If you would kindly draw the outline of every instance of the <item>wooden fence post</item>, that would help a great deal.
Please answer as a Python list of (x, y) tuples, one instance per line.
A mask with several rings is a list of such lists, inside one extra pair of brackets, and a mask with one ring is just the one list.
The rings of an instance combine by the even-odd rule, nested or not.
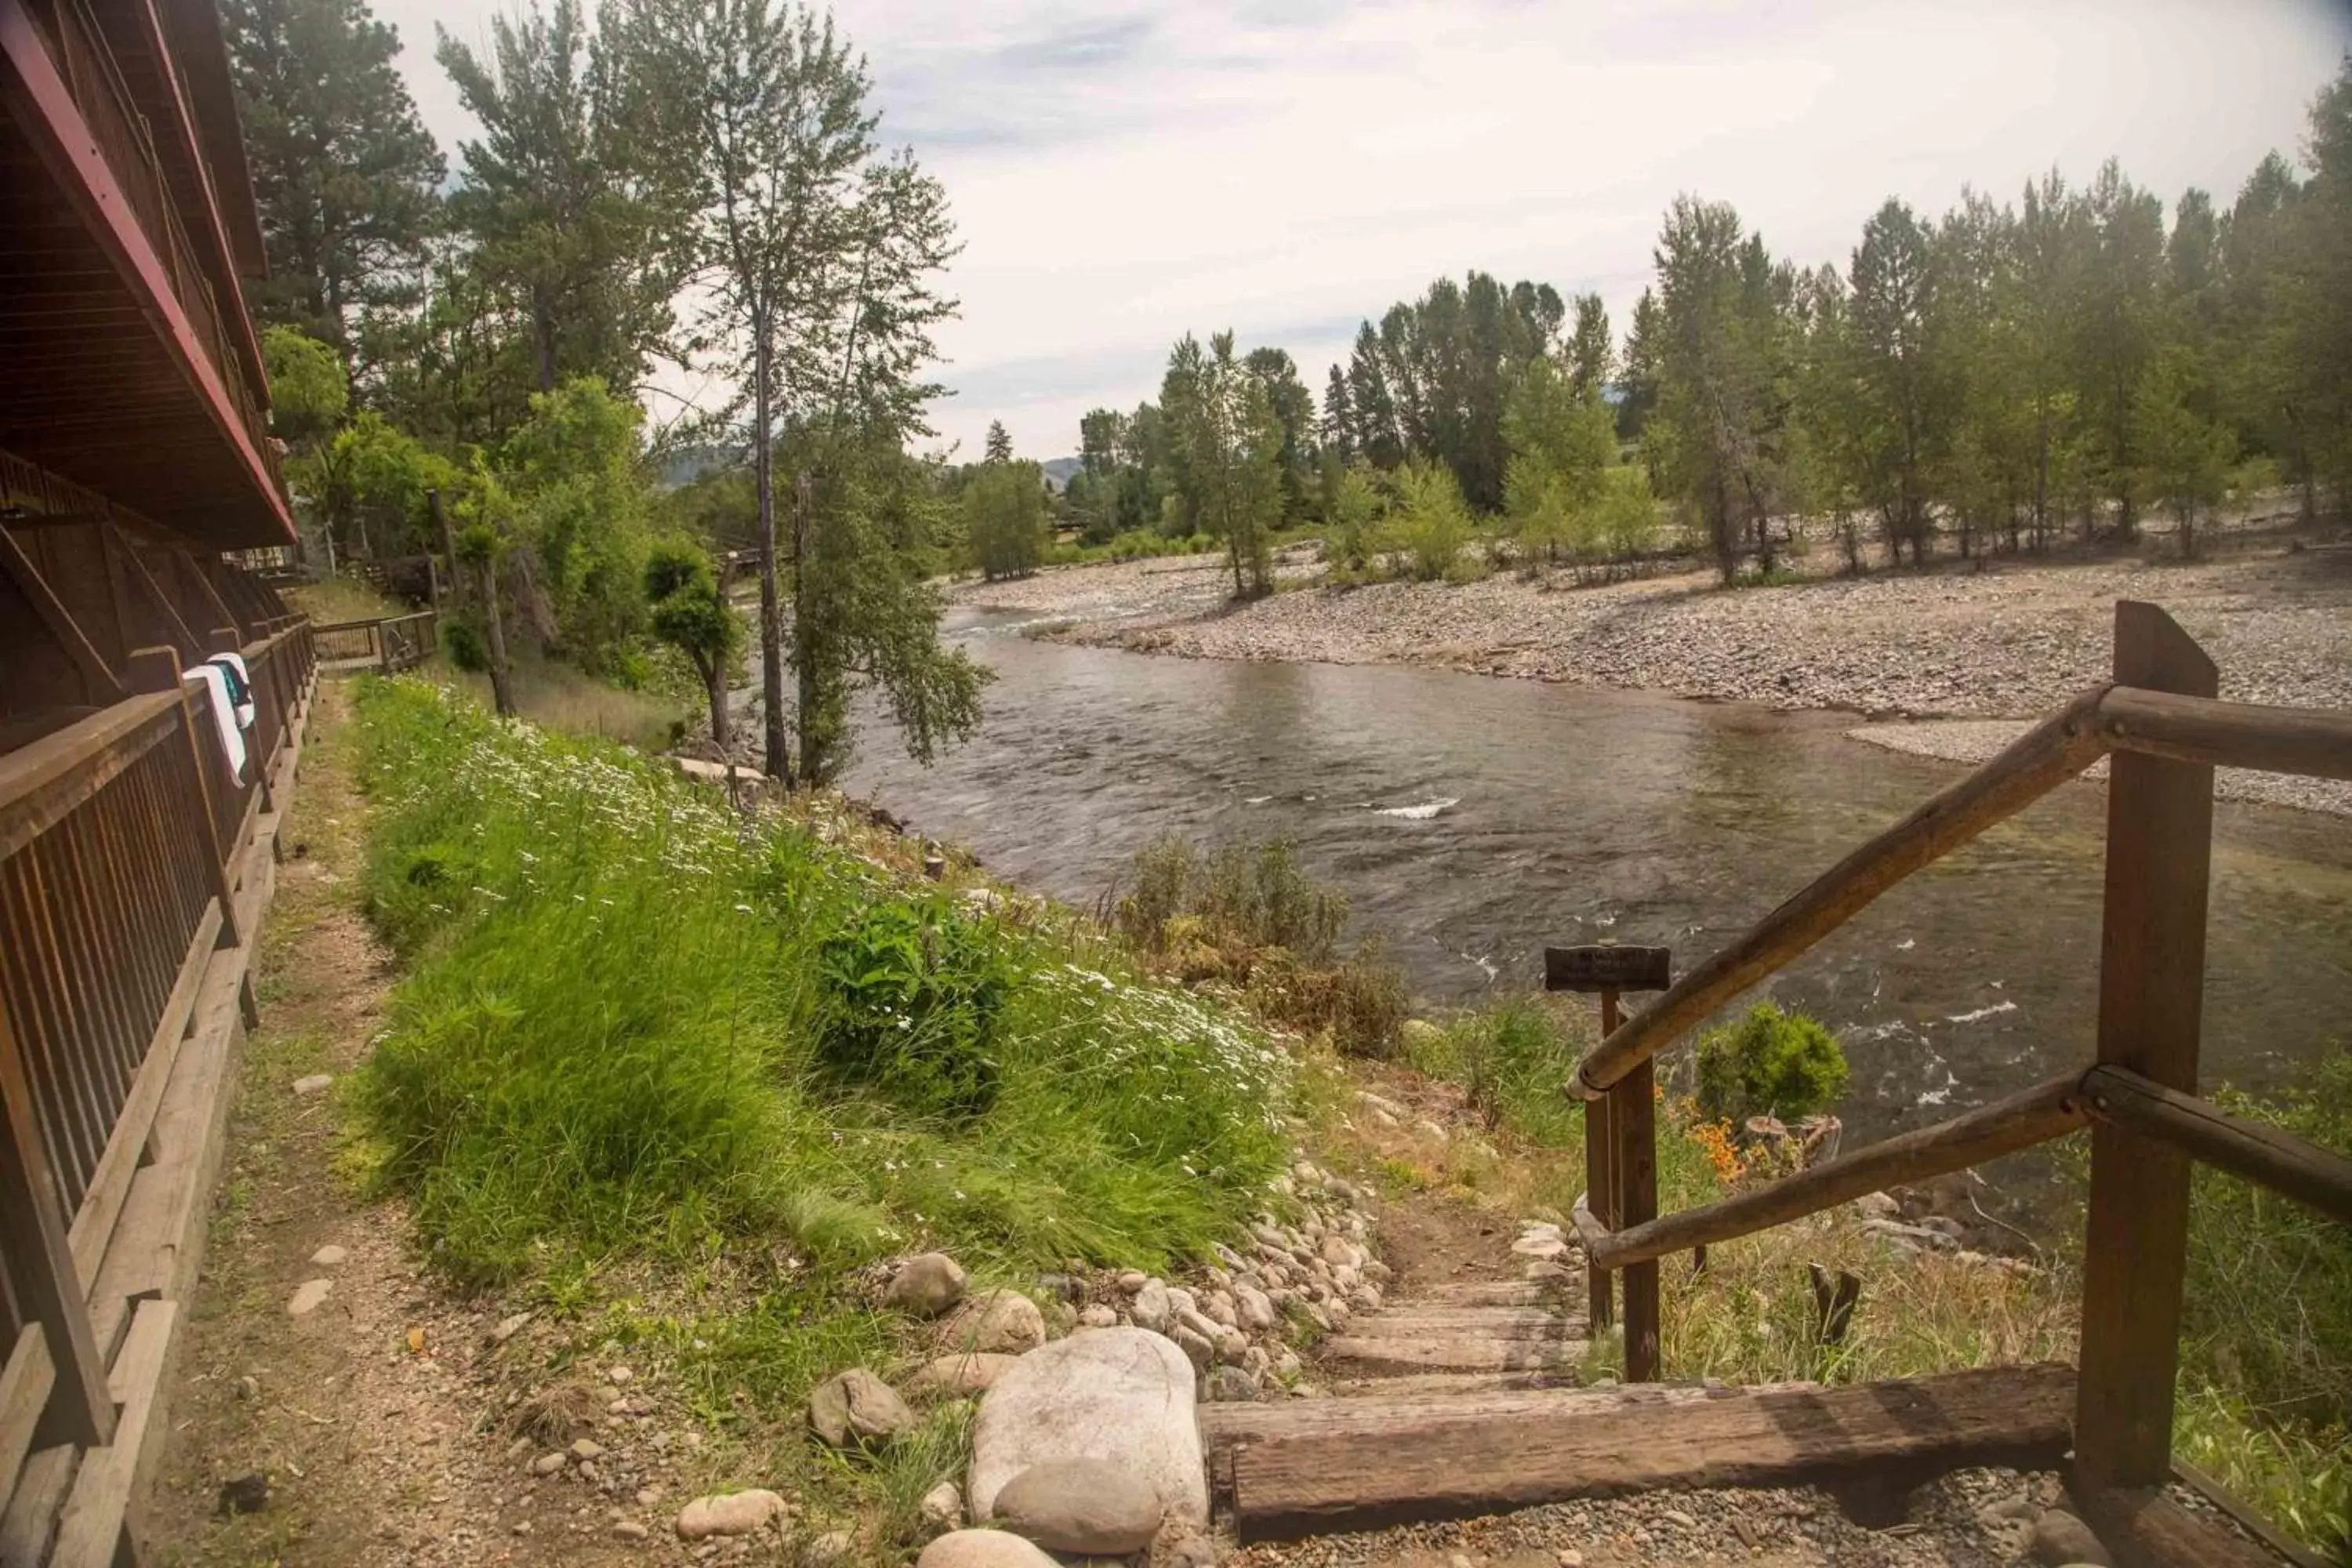
[(115, 1412), (68, 1237), (67, 1215), (35, 1108), (32, 1089), (4, 998), (0, 998), (0, 1247), (7, 1253), (9, 1282), (24, 1318), (40, 1322), (57, 1371), (44, 1432), (56, 1441), (100, 1446), (112, 1438)]
[[(2191, 1163), (2182, 1151), (2125, 1128), (2102, 1122), (2094, 1128), (2075, 1433), (2076, 1465), (2089, 1485), (2103, 1487), (2158, 1487), (2169, 1479), (2169, 1452), (2185, 1268)], [(2118, 751), (2113, 756), (2109, 796), (2097, 1036), (2097, 1059), (2185, 1093), (2196, 1091), (2210, 873), (2212, 767)], [(2168, 616), (2152, 605), (2126, 602), (2117, 605), (2114, 673), (2116, 684), (2205, 698), (2217, 695), (2219, 675), (2210, 658)]]
[[(1618, 1227), (1645, 1224), (1657, 1216), (1656, 1184), (1654, 1066), (1645, 1058), (1612, 1089), (1610, 1120), (1617, 1140)], [(1655, 1382), (1659, 1373), (1660, 1299), (1658, 1261), (1653, 1259), (1626, 1266), (1622, 1270), (1624, 1372), (1628, 1383)]]
[[(1604, 1229), (1614, 1230), (1620, 1223), (1616, 1204), (1615, 1181), (1616, 1142), (1610, 1114), (1612, 1099), (1608, 1095), (1584, 1101), (1588, 1208)], [(1588, 1248), (1588, 1329), (1595, 1337), (1615, 1321), (1612, 1274), (1592, 1258)]]

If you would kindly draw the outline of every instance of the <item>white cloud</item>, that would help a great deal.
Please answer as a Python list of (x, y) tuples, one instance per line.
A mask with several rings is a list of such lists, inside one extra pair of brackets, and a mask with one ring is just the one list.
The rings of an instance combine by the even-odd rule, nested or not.
[[(878, 0), (839, 8), (841, 25), (870, 55), (889, 140), (908, 140), (947, 184), (966, 245), (952, 279), (963, 316), (941, 335), (957, 395), (936, 411), (941, 431), (972, 449), (991, 418), (1003, 418), (1022, 451), (1044, 457), (1074, 449), (1080, 412), (1153, 395), (1168, 345), (1181, 331), (1237, 328), (1245, 344), (1279, 342), (1317, 387), (1360, 319), (1468, 267), (1604, 294), (1619, 321), (1645, 280), (1659, 214), (1679, 190), (1731, 201), (1780, 254), (1843, 263), (1864, 216), (1890, 194), (1939, 212), (1969, 183), (2004, 200), (2053, 163), (2079, 182), (2109, 154), (2168, 201), (2194, 184), (2226, 200), (2265, 151), (2299, 147), (2306, 105), (2352, 39), (2343, 10), (2320, 0), (1989, 0), (1813, 5), (1634, 0), (1402, 0), (1376, 5), (1223, 0), (1179, 7), (1049, 0), (981, 5)], [(429, 125), (452, 143), (465, 118), (430, 56), (434, 19), (471, 41), (486, 30), (484, 0), (379, 0), (409, 45), (404, 61)]]

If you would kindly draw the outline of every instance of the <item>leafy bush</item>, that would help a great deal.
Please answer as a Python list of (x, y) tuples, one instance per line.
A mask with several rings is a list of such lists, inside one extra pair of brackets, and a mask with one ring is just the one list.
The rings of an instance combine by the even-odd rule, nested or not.
[(487, 637), (468, 616), (444, 616), (441, 622), (441, 635), (444, 650), (457, 668), (471, 673), (483, 673), (490, 668)]
[(1430, 581), (1458, 574), (1462, 569), (1461, 554), (1474, 530), (1471, 515), (1452, 471), (1442, 465), (1410, 463), (1397, 472), (1398, 503), (1390, 519), (1392, 544), (1406, 553), (1411, 573), (1416, 579)]
[(1790, 1120), (1819, 1111), (1836, 1102), (1845, 1091), (1849, 1074), (1844, 1054), (1832, 1035), (1810, 1016), (1787, 1014), (1769, 1003), (1757, 1003), (1738, 1024), (1707, 1032), (1697, 1044), (1697, 1102), (1704, 1114), (1738, 1123), (1750, 1116), (1769, 1115)]
[(998, 1089), (996, 1067), (988, 1055), (991, 1033), (1011, 987), (1011, 969), (983, 930), (944, 900), (890, 900), (870, 904), (819, 946), (821, 971), (832, 1009), (824, 1025), (818, 1055), (841, 1079), (869, 1084), (909, 1109), (971, 1118), (992, 1106)]

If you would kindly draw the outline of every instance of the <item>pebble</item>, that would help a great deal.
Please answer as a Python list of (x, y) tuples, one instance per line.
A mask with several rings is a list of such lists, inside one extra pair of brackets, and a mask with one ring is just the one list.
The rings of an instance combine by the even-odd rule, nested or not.
[(568, 1451), (573, 1459), (583, 1463), (602, 1458), (606, 1451), (603, 1445), (591, 1438), (583, 1437), (574, 1441)]
[(339, 1268), (347, 1261), (348, 1254), (347, 1249), (339, 1245), (331, 1244), (320, 1247), (311, 1257), (310, 1262), (314, 1266), (321, 1268)]
[(609, 1532), (617, 1539), (632, 1542), (643, 1542), (649, 1539), (650, 1533), (648, 1527), (640, 1522), (624, 1520), (614, 1522)]
[(331, 1075), (324, 1073), (307, 1075), (292, 1082), (292, 1091), (296, 1096), (307, 1098), (322, 1092), (331, 1086), (333, 1079)]
[(333, 1280), (321, 1278), (309, 1280), (299, 1286), (289, 1302), (287, 1310), (289, 1315), (297, 1317), (307, 1316), (323, 1303), (332, 1289)]
[(692, 1500), (681, 1511), (675, 1526), (677, 1535), (687, 1540), (739, 1536), (754, 1531), (783, 1511), (785, 1500), (775, 1492), (763, 1489), (753, 1489), (733, 1493), (705, 1496)]
[(543, 1477), (553, 1474), (564, 1468), (567, 1463), (567, 1456), (560, 1451), (552, 1451), (541, 1455), (532, 1461), (530, 1468), (532, 1474)]

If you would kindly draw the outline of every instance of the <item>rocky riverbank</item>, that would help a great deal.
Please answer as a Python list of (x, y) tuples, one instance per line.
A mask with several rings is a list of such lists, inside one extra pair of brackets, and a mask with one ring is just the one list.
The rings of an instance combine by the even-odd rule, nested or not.
[[(1688, 698), (1857, 711), (1874, 720), (2021, 719), (2042, 714), (2106, 676), (2114, 602), (2131, 597), (2162, 604), (2216, 658), (2226, 698), (2296, 707), (2352, 708), (2352, 538), (2336, 530), (2236, 533), (2218, 558), (2189, 564), (2120, 556), (1962, 564), (1857, 578), (1822, 577), (1726, 592), (1706, 572), (1681, 572), (1581, 586), (1569, 573), (1498, 573), (1466, 585), (1384, 583), (1343, 589), (1307, 584), (1244, 606), (1225, 604), (1213, 562), (1160, 561), (1052, 571), (1021, 582), (962, 585), (960, 601), (1020, 610), (1047, 623), (1039, 635), (1183, 657), (1280, 661), (1422, 664), (1505, 677), (1656, 690)], [(2312, 809), (2352, 812), (2352, 788), (2322, 781), (2225, 779), (2223, 793)], [(1914, 727), (1886, 743), (1962, 761), (1976, 756), (1985, 731), (1943, 736)], [(1303, 558), (1287, 563), (1295, 579), (1310, 570)]]

